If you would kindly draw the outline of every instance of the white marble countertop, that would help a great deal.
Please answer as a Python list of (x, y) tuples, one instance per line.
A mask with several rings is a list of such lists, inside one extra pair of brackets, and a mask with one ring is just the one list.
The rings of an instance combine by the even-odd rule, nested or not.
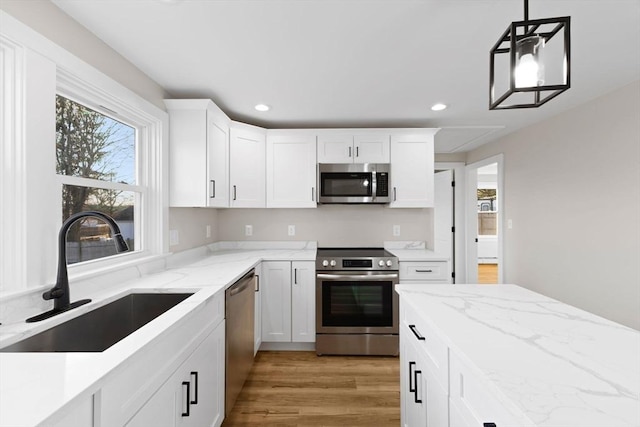
[(640, 332), (514, 285), (429, 285), (398, 285), (396, 289), (400, 295), (402, 303), (411, 305), (441, 336), (444, 341), (478, 373), (495, 393), (503, 406), (521, 411), (537, 427), (605, 427), (640, 426)]
[(433, 261), (449, 261), (449, 257), (445, 255), (429, 250), (424, 249), (387, 249), (397, 257), (400, 262), (410, 262)]
[(448, 255), (432, 251), (433, 250), (426, 249), (426, 243), (423, 241), (392, 241), (388, 242), (384, 242), (384, 248), (390, 252), (398, 258), (399, 262), (410, 262), (433, 261), (450, 261), (450, 257)]
[[(91, 295), (93, 302), (41, 322), (29, 324), (18, 322), (0, 326), (0, 348), (105, 304), (134, 291), (173, 292), (195, 292), (195, 294), (103, 352), (97, 353), (0, 353), (0, 427), (37, 426), (57, 412), (95, 393), (134, 354), (146, 346), (170, 327), (180, 322), (187, 321), (195, 310), (232, 284), (244, 274), (263, 260), (303, 260), (314, 261), (316, 252), (314, 245), (302, 248), (289, 245), (283, 249), (274, 249), (248, 244), (229, 244), (215, 247), (216, 251), (205, 256), (197, 256), (164, 271), (128, 281), (120, 285), (99, 291)], [(78, 299), (72, 295), (72, 300)]]

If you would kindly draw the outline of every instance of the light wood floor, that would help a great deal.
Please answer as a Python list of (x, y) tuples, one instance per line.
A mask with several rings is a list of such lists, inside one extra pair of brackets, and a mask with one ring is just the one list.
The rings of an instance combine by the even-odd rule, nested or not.
[(498, 283), (498, 264), (478, 264), (478, 284), (494, 284)]
[(317, 356), (312, 352), (258, 352), (253, 368), (233, 409), (223, 422), (223, 427), (255, 425), (280, 426), (390, 426), (397, 427), (400, 423), (399, 372), (399, 358), (381, 357), (367, 357)]

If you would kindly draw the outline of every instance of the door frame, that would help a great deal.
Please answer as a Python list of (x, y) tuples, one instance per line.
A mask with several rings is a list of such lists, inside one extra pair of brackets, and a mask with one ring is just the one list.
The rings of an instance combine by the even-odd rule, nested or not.
[(478, 282), (477, 273), (477, 241), (476, 243), (478, 225), (477, 224), (477, 169), (490, 164), (497, 163), (497, 186), (498, 220), (497, 224), (498, 240), (498, 284), (503, 283), (504, 277), (504, 253), (503, 249), (504, 233), (504, 226), (503, 226), (505, 215), (504, 209), (505, 203), (504, 180), (504, 155), (501, 153), (485, 159), (469, 164), (465, 167), (466, 177), (466, 198), (465, 196), (466, 208), (466, 257), (467, 279), (476, 283)]
[(465, 219), (466, 179), (466, 167), (464, 162), (436, 162), (434, 164), (434, 170), (452, 170), (455, 184), (454, 187), (454, 225), (455, 229), (453, 247), (453, 260), (450, 260), (453, 272), (455, 272), (455, 278), (452, 283), (467, 283), (467, 279), (466, 270), (467, 266), (466, 257)]

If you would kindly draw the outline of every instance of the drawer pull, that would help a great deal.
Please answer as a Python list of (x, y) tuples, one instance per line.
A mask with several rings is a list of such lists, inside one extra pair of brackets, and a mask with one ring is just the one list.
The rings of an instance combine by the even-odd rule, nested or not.
[(415, 384), (412, 383), (413, 377), (414, 373), (413, 375), (412, 369), (416, 364), (416, 362), (410, 361), (409, 364), (409, 392), (415, 392)]
[(411, 330), (418, 340), (425, 340), (425, 337), (421, 335), (420, 334), (417, 330), (416, 326), (414, 325), (409, 325), (410, 330)]
[(191, 402), (190, 397), (190, 383), (187, 381), (183, 381), (182, 383), (183, 389), (185, 385), (186, 387), (186, 411), (182, 412), (182, 417), (189, 417), (190, 415), (190, 406)]
[(491, 422), (487, 423), (483, 423), (483, 427), (497, 427), (497, 425), (495, 423)]
[(422, 399), (418, 399), (418, 377), (417, 379), (418, 374), (422, 375), (422, 371), (420, 370), (415, 370), (414, 373), (414, 381), (415, 385), (414, 398), (414, 402), (417, 403), (422, 403)]
[(197, 371), (193, 371), (189, 374), (194, 378), (194, 396), (193, 400), (189, 400), (191, 404), (197, 404), (198, 402), (198, 373)]
[(431, 273), (434, 271), (430, 269), (427, 270), (416, 270), (417, 273)]

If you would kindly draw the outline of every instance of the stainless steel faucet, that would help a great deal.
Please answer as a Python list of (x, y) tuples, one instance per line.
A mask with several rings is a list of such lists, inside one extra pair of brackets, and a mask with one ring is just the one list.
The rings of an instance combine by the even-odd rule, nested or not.
[(85, 217), (95, 217), (100, 219), (108, 224), (112, 232), (112, 236), (115, 241), (117, 252), (123, 252), (129, 250), (128, 246), (122, 236), (118, 226), (113, 218), (103, 213), (95, 211), (87, 211), (71, 215), (63, 224), (59, 232), (58, 241), (58, 261), (57, 278), (56, 283), (53, 288), (43, 293), (43, 300), (54, 299), (54, 307), (52, 310), (30, 318), (25, 321), (30, 323), (43, 320), (90, 302), (90, 299), (85, 299), (70, 303), (70, 292), (68, 278), (66, 254), (66, 240), (67, 234), (72, 225), (78, 220)]

